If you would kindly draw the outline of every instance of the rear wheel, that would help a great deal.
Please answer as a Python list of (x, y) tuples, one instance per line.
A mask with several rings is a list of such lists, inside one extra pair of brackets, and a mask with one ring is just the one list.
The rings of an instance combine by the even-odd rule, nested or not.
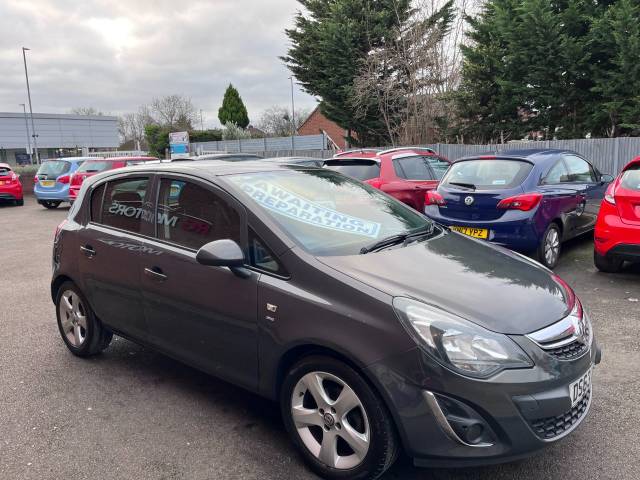
[(374, 479), (381, 475), (391, 466), (397, 455), (397, 440), (390, 416), (381, 400), (363, 378), (348, 365), (330, 357), (312, 356), (303, 359), (292, 368), (285, 378), (281, 394), (282, 417), (289, 434), (309, 466), (323, 478), (338, 479)]
[(23, 206), (24, 204), (24, 200), (22, 199), (18, 199), (20, 200), (15, 200), (15, 205), (18, 206)]
[(557, 223), (552, 223), (547, 228), (541, 240), (537, 253), (538, 260), (549, 269), (554, 269), (557, 265), (560, 257), (561, 249), (561, 233)]
[(601, 271), (607, 273), (615, 273), (620, 271), (623, 264), (623, 260), (606, 256), (600, 255), (594, 249), (594, 263), (597, 269)]
[(84, 296), (73, 282), (69, 281), (62, 284), (58, 290), (56, 297), (56, 307), (58, 327), (63, 340), (70, 351), (75, 355), (83, 357), (94, 355), (105, 349), (112, 340), (112, 333), (104, 327), (94, 314)]
[(56, 209), (61, 203), (61, 201), (42, 201), (41, 203), (45, 208), (50, 209)]

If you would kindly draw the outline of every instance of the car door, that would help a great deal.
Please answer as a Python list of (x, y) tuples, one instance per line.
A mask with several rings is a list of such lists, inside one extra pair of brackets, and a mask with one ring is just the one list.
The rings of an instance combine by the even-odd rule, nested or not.
[(155, 230), (153, 237), (145, 241), (145, 249), (141, 254), (142, 288), (145, 314), (152, 343), (169, 354), (211, 373), (252, 389), (256, 387), (258, 378), (256, 309), (258, 273), (249, 270), (246, 277), (238, 276), (225, 267), (204, 266), (195, 261), (198, 248), (214, 240), (231, 239), (243, 246), (247, 243), (246, 217), (243, 207), (229, 195), (207, 182), (184, 176), (163, 176), (158, 178)]
[(392, 174), (396, 179), (382, 186), (382, 190), (407, 204), (422, 212), (426, 191), (435, 189), (438, 185), (438, 181), (435, 177), (433, 170), (428, 164), (427, 160), (424, 156), (412, 154), (402, 154), (394, 157), (389, 163), (393, 170)]
[(89, 222), (78, 231), (79, 245), (79, 269), (85, 289), (85, 293), (98, 318), (108, 326), (117, 332), (143, 340), (146, 335), (146, 328), (140, 290), (140, 265), (141, 233), (143, 229), (143, 213), (145, 204), (148, 204), (149, 176), (143, 175), (129, 175), (96, 185), (86, 194), (90, 196)]
[(565, 154), (563, 157), (566, 164), (570, 182), (576, 189), (579, 195), (578, 214), (576, 222), (576, 233), (579, 234), (592, 230), (595, 226), (600, 204), (606, 189), (606, 184), (599, 181), (597, 175), (593, 166), (584, 159), (574, 154)]

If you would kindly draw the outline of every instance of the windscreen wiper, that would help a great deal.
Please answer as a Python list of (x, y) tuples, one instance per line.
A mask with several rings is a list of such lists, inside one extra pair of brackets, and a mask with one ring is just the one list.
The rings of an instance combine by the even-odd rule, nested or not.
[(397, 234), (386, 237), (360, 249), (360, 254), (366, 254), (386, 247), (405, 242), (411, 238), (431, 234), (434, 228), (432, 224), (428, 224), (424, 226), (401, 234)]
[(448, 182), (448, 184), (453, 185), (460, 186), (464, 188), (473, 189), (471, 190), (476, 190), (477, 187), (474, 184), (461, 182)]

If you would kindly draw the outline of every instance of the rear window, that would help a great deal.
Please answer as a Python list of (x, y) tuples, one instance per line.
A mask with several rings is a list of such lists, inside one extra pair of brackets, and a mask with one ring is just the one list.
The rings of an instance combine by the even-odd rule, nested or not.
[(470, 160), (454, 163), (442, 181), (444, 185), (451, 186), (455, 188), (460, 187), (474, 188), (480, 190), (491, 190), (508, 189), (513, 188), (521, 184), (531, 171), (534, 166), (530, 163), (525, 161), (501, 159), (479, 159), (477, 160)]
[(380, 168), (379, 163), (372, 161), (354, 160), (356, 161), (346, 160), (338, 160), (334, 161), (328, 161), (325, 163), (325, 167), (331, 170), (339, 172), (347, 176), (363, 181), (379, 177), (380, 173)]
[(106, 161), (86, 161), (78, 168), (77, 173), (92, 173), (101, 172), (110, 169), (112, 165), (112, 162)]
[(49, 161), (45, 161), (40, 167), (37, 172), (37, 175), (46, 175), (49, 177), (57, 177), (63, 174), (68, 172), (70, 168), (70, 163), (65, 161), (55, 160), (51, 160)]
[(10, 168), (4, 167), (0, 167), (0, 176), (6, 176), (10, 175), (12, 171)]
[(621, 187), (631, 190), (640, 191), (640, 165), (634, 165), (623, 173), (621, 179)]

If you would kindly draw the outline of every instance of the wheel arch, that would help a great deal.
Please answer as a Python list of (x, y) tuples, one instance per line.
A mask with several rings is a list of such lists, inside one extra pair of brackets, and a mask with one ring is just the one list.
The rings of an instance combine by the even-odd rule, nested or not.
[(52, 281), (51, 286), (51, 299), (55, 304), (56, 300), (57, 293), (61, 285), (67, 281), (75, 282), (72, 278), (64, 274), (59, 274), (61, 275), (56, 276), (54, 280)]

